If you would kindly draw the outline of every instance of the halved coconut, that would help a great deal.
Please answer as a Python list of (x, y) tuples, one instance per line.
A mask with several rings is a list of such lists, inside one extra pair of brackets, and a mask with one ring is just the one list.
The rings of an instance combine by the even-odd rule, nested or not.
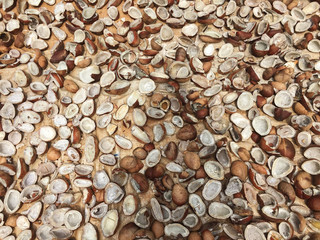
[(314, 13), (318, 11), (320, 7), (320, 4), (317, 2), (311, 2), (307, 4), (302, 10), (306, 15), (309, 15)]
[(20, 197), (21, 202), (26, 203), (30, 203), (35, 201), (39, 199), (43, 194), (43, 189), (38, 185), (32, 185), (25, 187), (22, 191)]
[(202, 131), (199, 137), (201, 143), (205, 146), (211, 146), (215, 145), (215, 141), (214, 137), (211, 133), (211, 132), (205, 129), (205, 130)]
[(309, 51), (315, 53), (319, 53), (320, 51), (320, 40), (318, 39), (313, 39), (310, 41), (309, 42), (307, 47)]
[(233, 52), (234, 49), (232, 44), (231, 43), (227, 43), (223, 45), (222, 46), (219, 50), (218, 55), (221, 58), (227, 58), (231, 56)]
[(148, 78), (142, 78), (139, 82), (139, 89), (140, 93), (147, 94), (149, 94), (153, 92), (156, 88), (155, 82), (152, 79)]
[(106, 72), (101, 76), (100, 81), (100, 86), (103, 87), (107, 87), (111, 85), (116, 79), (116, 76), (114, 72), (110, 71)]
[(92, 185), (92, 180), (88, 178), (84, 177), (78, 177), (74, 179), (73, 183), (76, 187), (83, 188), (91, 187)]
[(210, 81), (204, 76), (200, 75), (193, 75), (191, 79), (192, 81), (193, 82), (198, 86), (205, 89), (206, 88), (210, 87), (211, 85)]
[(39, 240), (52, 240), (53, 238), (53, 237), (50, 232), (51, 231), (53, 227), (49, 224), (42, 224), (44, 225), (40, 225), (36, 232), (36, 235)]
[(173, 31), (168, 25), (164, 24), (165, 25), (162, 25), (160, 32), (160, 37), (162, 41), (167, 41), (171, 40), (174, 36), (174, 32)]
[(288, 219), (290, 215), (289, 211), (284, 208), (279, 208), (278, 211), (274, 211), (274, 208), (271, 206), (264, 206), (261, 210), (261, 214), (266, 220), (274, 222), (279, 223), (283, 221)]
[(105, 203), (99, 203), (99, 204), (92, 208), (90, 213), (91, 217), (98, 219), (100, 219), (104, 217), (108, 211), (108, 205)]
[(166, 134), (164, 126), (161, 124), (158, 124), (154, 125), (153, 129), (154, 139), (156, 142), (160, 142), (165, 136)]
[[(302, 205), (302, 208), (296, 208), (298, 207), (293, 208), (289, 208), (293, 211), (291, 213), (290, 211), (290, 216), (288, 220), (288, 222), (291, 226), (293, 230), (299, 233), (301, 233), (305, 230), (306, 226), (306, 218), (305, 220), (306, 215), (302, 215), (301, 213), (297, 212), (296, 213), (293, 209), (299, 210), (305, 208), (305, 209), (308, 207), (303, 207)], [(307, 211), (303, 212), (306, 213)], [(309, 212), (310, 214), (310, 209)], [(304, 211), (303, 209), (302, 211)], [(286, 229), (285, 227), (284, 229)]]
[(219, 162), (215, 161), (206, 161), (204, 165), (204, 169), (207, 175), (211, 178), (215, 180), (223, 180), (224, 178), (224, 171), (223, 167)]
[(278, 55), (273, 55), (265, 57), (264, 58), (260, 63), (260, 66), (263, 68), (269, 68), (273, 67), (277, 64), (281, 62), (281, 61)]
[(279, 232), (285, 240), (286, 239), (291, 239), (293, 237), (294, 231), (293, 226), (288, 222), (281, 222), (278, 227), (279, 231)]
[[(87, 162), (93, 162), (98, 155), (99, 153), (98, 141), (97, 140), (94, 136), (88, 136), (86, 139), (84, 150), (84, 152), (86, 159)], [(78, 157), (80, 158), (79, 152), (75, 149), (69, 148), (68, 151), (72, 154), (71, 156), (71, 160), (76, 161), (78, 161)], [(69, 156), (69, 153), (68, 154)]]
[(276, 178), (281, 178), (286, 176), (292, 172), (293, 168), (293, 164), (291, 160), (285, 157), (279, 157), (275, 159), (272, 165), (272, 176)]
[(197, 215), (197, 216), (201, 217), (205, 215), (206, 211), (206, 206), (202, 199), (199, 195), (195, 194), (190, 194), (189, 197), (189, 201), (188, 199), (189, 204)]
[[(203, 178), (199, 178), (201, 179), (194, 180), (189, 183), (187, 188), (189, 193), (193, 193), (197, 191), (204, 183), (205, 182)], [(211, 191), (210, 191), (206, 191), (206, 193), (202, 193), (203, 196), (206, 195), (210, 195)], [(209, 179), (208, 183), (210, 181)], [(207, 192), (208, 192), (210, 193), (208, 194)], [(211, 190), (211, 187), (210, 188)]]
[(121, 105), (113, 115), (113, 118), (118, 121), (119, 121), (125, 118), (129, 110), (129, 106), (125, 104)]
[(225, 61), (219, 66), (219, 70), (218, 71), (222, 74), (227, 74), (231, 72), (237, 65), (238, 63), (237, 59), (233, 58), (230, 58)]
[(56, 136), (56, 132), (54, 128), (50, 126), (44, 126), (40, 128), (40, 137), (42, 141), (49, 142), (53, 140)]
[(111, 182), (109, 183), (108, 183), (105, 189), (105, 193), (104, 198), (105, 203), (109, 204), (113, 203), (117, 203), (120, 202), (124, 195), (124, 191), (115, 183)]
[(302, 9), (297, 7), (293, 7), (295, 8), (291, 9), (291, 13), (292, 17), (298, 21), (305, 21), (306, 19), (306, 15), (304, 11), (302, 11)]
[(69, 187), (69, 185), (65, 180), (61, 179), (57, 178), (59, 179), (55, 179), (50, 183), (50, 187), (49, 187), (51, 192), (55, 194), (58, 194), (63, 193), (67, 191)]
[(150, 214), (151, 216), (149, 209), (145, 207), (143, 207), (137, 212), (135, 217), (134, 222), (138, 227), (145, 228), (149, 227), (150, 223)]
[(302, 163), (301, 168), (305, 171), (312, 175), (316, 175), (320, 174), (320, 161), (318, 160), (312, 159), (314, 160), (308, 160)]
[(178, 238), (176, 237), (180, 236), (184, 238), (186, 238), (188, 237), (190, 233), (188, 229), (181, 224), (177, 223), (172, 223), (165, 226), (164, 231), (165, 235), (172, 238)]
[(221, 41), (222, 39), (222, 35), (221, 33), (214, 30), (214, 28), (206, 27), (208, 28), (203, 28), (205, 29), (201, 32), (200, 32), (199, 36), (202, 41), (208, 43), (216, 43)]
[(134, 125), (134, 126), (131, 127), (131, 134), (140, 141), (144, 143), (150, 143), (151, 141), (147, 133), (144, 131), (139, 127)]
[(298, 143), (301, 147), (309, 147), (312, 142), (312, 138), (311, 134), (307, 131), (301, 131), (303, 132), (299, 132), (296, 138)]
[(86, 176), (92, 173), (93, 169), (93, 166), (92, 165), (84, 164), (79, 164), (75, 166), (75, 171), (78, 175), (82, 176)]
[(30, 222), (34, 222), (40, 217), (42, 210), (43, 207), (42, 202), (39, 201), (34, 204), (27, 210), (28, 214), (28, 219)]
[(11, 189), (7, 191), (4, 200), (4, 208), (8, 214), (12, 214), (16, 212), (20, 207), (21, 202), (20, 199), (20, 192), (16, 190), (12, 189)]
[(30, 223), (27, 217), (22, 215), (21, 215), (17, 218), (16, 223), (18, 228), (22, 230), (25, 230), (29, 228), (30, 227)]
[(238, 94), (235, 92), (229, 92), (231, 93), (227, 93), (225, 96), (224, 94), (223, 101), (225, 104), (229, 104), (233, 102), (238, 98)]
[(100, 140), (99, 144), (99, 148), (101, 152), (106, 153), (111, 153), (113, 150), (115, 146), (115, 140), (111, 137), (104, 137), (104, 138)]
[(251, 107), (252, 109), (253, 103), (253, 95), (249, 92), (244, 92), (238, 97), (237, 101), (237, 105), (240, 110), (246, 111), (250, 109)]
[(251, 224), (247, 226), (244, 233), (244, 236), (246, 240), (266, 240), (266, 236), (265, 238), (264, 233), (256, 226)]
[(233, 210), (227, 205), (223, 203), (217, 202), (213, 202), (211, 203), (210, 204), (208, 210), (209, 215), (214, 218), (217, 219), (226, 219), (230, 217), (233, 213)]
[(136, 125), (141, 127), (144, 126), (147, 120), (147, 118), (146, 114), (142, 110), (138, 108), (134, 108), (133, 112), (132, 113), (133, 121)]
[(231, 114), (230, 118), (231, 122), (233, 122), (237, 127), (244, 128), (249, 125), (250, 125), (250, 121), (242, 115), (239, 113), (235, 113)]
[(128, 139), (119, 135), (115, 135), (115, 139), (114, 137), (116, 143), (120, 148), (128, 150), (132, 148), (132, 146), (133, 146), (131, 141)]
[(70, 230), (75, 230), (80, 227), (80, 225), (83, 219), (82, 215), (79, 211), (75, 210), (69, 210), (64, 216), (64, 223), (66, 227)]
[(4, 140), (0, 141), (0, 156), (3, 157), (10, 157), (14, 155), (15, 155), (16, 151), (16, 149), (14, 145), (9, 141), (7, 140)]
[(226, 168), (230, 167), (231, 161), (230, 155), (226, 147), (221, 147), (221, 149), (220, 147), (216, 153), (216, 158), (222, 166)]
[(277, 207), (277, 203), (278, 204), (276, 199), (273, 195), (266, 193), (261, 193), (263, 194), (259, 194), (258, 197), (259, 201), (259, 205), (263, 207), (264, 206), (268, 206)]
[(65, 227), (64, 226), (62, 227), (57, 227), (50, 230), (50, 235), (54, 237), (52, 238), (61, 239), (66, 239), (71, 237), (73, 232)]
[(52, 174), (56, 169), (56, 167), (54, 163), (50, 162), (44, 162), (46, 163), (41, 163), (38, 167), (36, 171), (39, 176), (44, 176)]
[(152, 214), (155, 219), (156, 220), (160, 222), (163, 222), (164, 221), (164, 217), (161, 206), (156, 198), (151, 198), (150, 203), (151, 201), (151, 210)]
[(184, 26), (183, 27), (181, 31), (185, 36), (190, 37), (194, 37), (198, 32), (198, 26), (195, 24), (188, 24)]
[(280, 91), (275, 95), (274, 102), (277, 107), (284, 108), (288, 108), (292, 107), (293, 103), (293, 98), (291, 94), (287, 91), (285, 90), (281, 90), (283, 91)]
[(37, 24), (36, 31), (38, 36), (43, 39), (49, 39), (51, 34), (50, 28), (47, 25), (43, 24), (39, 24), (38, 26)]
[(110, 181), (108, 174), (104, 171), (106, 170), (99, 170), (98, 172), (97, 170), (93, 178), (93, 186), (97, 189), (104, 189), (106, 186)]
[(178, 61), (174, 61), (169, 67), (169, 75), (172, 79), (177, 81), (180, 82), (185, 82), (189, 80), (192, 74), (192, 73), (191, 69), (188, 63)]
[(148, 116), (154, 119), (161, 119), (165, 116), (165, 112), (160, 109), (159, 109), (152, 107), (148, 107), (146, 111), (147, 116)]
[(235, 177), (230, 178), (230, 179), (227, 185), (225, 190), (225, 194), (228, 196), (231, 196), (240, 192), (241, 192), (243, 186), (241, 185), (243, 185), (239, 177), (233, 176)]
[(292, 126), (286, 125), (284, 125), (277, 128), (277, 134), (283, 138), (292, 138), (296, 135), (296, 131)]
[(138, 207), (138, 199), (135, 195), (131, 194), (128, 194), (124, 199), (122, 207), (123, 207), (123, 213), (127, 216), (129, 216), (135, 213)]
[(306, 158), (310, 159), (313, 159), (320, 160), (320, 147), (309, 147), (306, 151), (305, 150), (303, 154)]
[(81, 131), (88, 134), (94, 131), (96, 127), (95, 123), (92, 119), (88, 117), (84, 117), (80, 122), (79, 128), (80, 126)]
[(191, 213), (192, 214), (188, 214), (185, 218), (184, 217), (183, 224), (186, 226), (190, 228), (191, 228), (195, 227), (198, 223), (199, 222), (199, 218), (195, 214)]
[[(203, 196), (205, 200), (210, 201), (214, 199), (220, 194), (222, 187), (222, 185), (220, 181), (213, 180), (209, 180), (205, 185), (202, 191), (202, 196)], [(189, 185), (188, 188), (189, 190)]]
[(101, 72), (99, 66), (90, 66), (85, 68), (79, 73), (79, 77), (82, 82), (87, 83), (91, 83), (98, 80), (100, 78), (101, 74)]
[(270, 48), (269, 42), (261, 40), (259, 40), (255, 42), (252, 45), (251, 50), (253, 55), (257, 57), (261, 57), (265, 56), (268, 52)]
[(271, 130), (272, 126), (271, 122), (269, 118), (265, 116), (257, 116), (259, 117), (255, 117), (252, 122), (252, 126), (257, 133), (262, 136), (265, 136), (269, 134)]
[(149, 167), (153, 167), (155, 166), (160, 162), (161, 158), (161, 154), (160, 150), (156, 149), (154, 149), (150, 151), (147, 156), (145, 160), (146, 160), (146, 165)]
[(262, 149), (258, 147), (253, 147), (255, 148), (252, 148), (250, 153), (255, 162), (259, 164), (264, 164), (266, 162), (267, 158), (266, 154), (264, 153)]
[(186, 216), (188, 210), (188, 206), (187, 205), (183, 205), (178, 207), (173, 210), (172, 211), (171, 217), (174, 222), (178, 222), (183, 220), (182, 219)]
[(92, 224), (88, 222), (84, 225), (81, 237), (82, 240), (96, 240), (98, 239), (97, 232), (95, 228)]
[(0, 226), (0, 238), (3, 239), (7, 239), (10, 234), (12, 233), (13, 229), (9, 226)]

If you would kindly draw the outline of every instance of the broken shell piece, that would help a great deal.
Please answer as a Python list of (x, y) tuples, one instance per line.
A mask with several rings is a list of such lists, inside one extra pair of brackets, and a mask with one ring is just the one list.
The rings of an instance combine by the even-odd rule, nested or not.
[(246, 111), (250, 109), (251, 107), (252, 109), (253, 103), (253, 95), (251, 93), (247, 92), (243, 92), (238, 98), (237, 101), (237, 105), (240, 110)]
[(176, 61), (172, 63), (169, 68), (169, 76), (173, 79), (179, 82), (185, 82), (189, 80), (192, 74), (192, 72), (189, 65), (183, 62), (177, 61)]
[(0, 141), (0, 156), (4, 157), (8, 157), (12, 156), (16, 153), (16, 149), (14, 145), (9, 141), (7, 140), (2, 140), (4, 141)]
[(211, 178), (215, 180), (223, 180), (224, 178), (224, 171), (222, 165), (220, 163), (212, 161), (207, 161), (204, 165), (204, 169), (207, 175)]
[(301, 166), (302, 169), (308, 173), (312, 175), (318, 175), (320, 172), (320, 161), (316, 160), (308, 160), (304, 162), (303, 162)]
[(167, 25), (163, 25), (161, 28), (160, 33), (160, 37), (162, 41), (167, 41), (171, 40), (174, 36), (173, 30)]
[(105, 137), (99, 141), (99, 148), (101, 152), (106, 153), (111, 153), (113, 150), (115, 146), (115, 140), (113, 138), (109, 137)]
[(165, 226), (164, 231), (166, 236), (174, 238), (180, 236), (184, 237), (185, 239), (189, 234), (189, 230), (185, 227), (182, 225), (178, 223), (173, 223)]
[(320, 51), (320, 40), (318, 39), (312, 39), (308, 44), (307, 48), (308, 48), (309, 51), (315, 53), (319, 53)]
[(114, 234), (116, 229), (118, 225), (119, 216), (118, 215), (118, 211), (116, 210), (109, 210), (106, 215), (105, 215), (101, 221), (101, 228), (102, 232), (105, 237), (109, 237), (113, 235)]
[(244, 233), (245, 239), (252, 240), (266, 240), (266, 236), (265, 238), (264, 233), (256, 226), (251, 224), (247, 226)]
[(64, 223), (66, 227), (70, 230), (75, 230), (80, 227), (80, 225), (82, 221), (82, 215), (79, 211), (75, 210), (71, 210), (67, 212), (66, 213), (64, 216)]
[(12, 189), (8, 190), (5, 196), (4, 201), (4, 207), (7, 213), (12, 214), (16, 212), (20, 207), (21, 202), (20, 201), (20, 192), (16, 190)]
[(272, 165), (272, 176), (274, 176), (276, 178), (281, 178), (286, 176), (290, 173), (291, 173), (293, 169), (293, 165), (291, 161), (288, 158), (284, 157), (279, 157), (275, 159)]
[(213, 202), (211, 203), (210, 204), (208, 210), (209, 215), (214, 218), (217, 219), (226, 219), (230, 217), (233, 213), (232, 209), (227, 205), (223, 203), (217, 202)]
[(257, 116), (259, 117), (255, 117), (252, 122), (252, 125), (254, 129), (259, 135), (264, 136), (268, 135), (270, 132), (272, 127), (271, 122), (269, 118), (264, 116)]
[(275, 95), (274, 102), (277, 107), (284, 108), (290, 108), (293, 104), (293, 99), (292, 95), (287, 91), (283, 90), (281, 91), (280, 91)]
[(147, 78), (142, 78), (139, 83), (139, 89), (140, 93), (148, 94), (153, 92), (156, 88), (155, 82), (151, 79)]
[(219, 66), (219, 70), (218, 71), (222, 74), (227, 74), (231, 72), (236, 66), (238, 62), (237, 59), (233, 58), (230, 58), (225, 61)]
[(223, 45), (222, 46), (219, 50), (218, 55), (221, 58), (227, 58), (231, 56), (233, 52), (233, 45), (229, 43), (227, 43)]
[(45, 141), (46, 142), (52, 141), (56, 136), (56, 132), (54, 128), (50, 126), (44, 126), (40, 128), (40, 136), (41, 140)]
[(214, 199), (219, 195), (221, 190), (222, 190), (222, 186), (220, 181), (213, 180), (209, 180), (205, 185), (202, 191), (202, 196), (203, 196), (205, 200), (210, 201)]

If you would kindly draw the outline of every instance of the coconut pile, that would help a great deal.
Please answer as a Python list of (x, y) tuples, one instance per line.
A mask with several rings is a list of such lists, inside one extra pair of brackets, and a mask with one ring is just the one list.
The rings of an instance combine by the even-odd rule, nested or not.
[(320, 7), (319, 1), (295, 0), (70, 0), (0, 0), (0, 239), (7, 240), (95, 239), (126, 240), (142, 239), (149, 240), (186, 239), (190, 240), (239, 239), (253, 240), (320, 239)]

